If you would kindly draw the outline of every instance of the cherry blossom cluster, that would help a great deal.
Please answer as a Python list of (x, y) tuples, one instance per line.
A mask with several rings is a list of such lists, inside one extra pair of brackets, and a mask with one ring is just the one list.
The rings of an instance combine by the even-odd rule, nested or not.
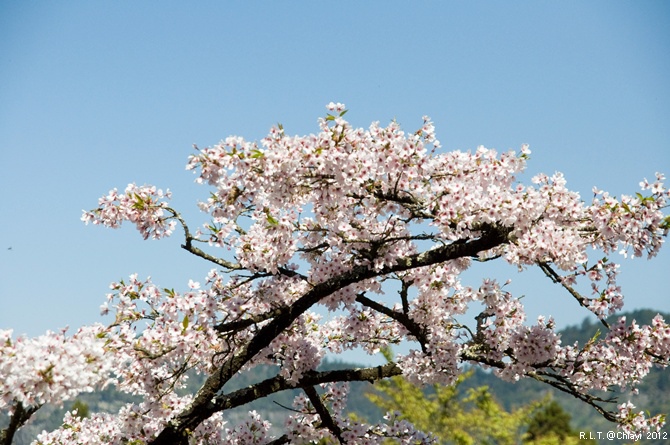
[(591, 282), (592, 293), (593, 297), (588, 298), (588, 308), (602, 319), (603, 318), (614, 313), (623, 307), (623, 296), (621, 288), (616, 282), (616, 278), (619, 272), (619, 265), (603, 258), (589, 268), (585, 267), (581, 273), (586, 273), (588, 278)]
[(560, 343), (559, 336), (553, 331), (553, 320), (550, 319), (546, 324), (543, 316), (540, 316), (536, 325), (530, 326), (520, 326), (511, 337), (509, 343), (514, 361), (505, 367), (500, 373), (501, 377), (508, 380), (516, 380), (522, 376), (532, 373), (539, 366), (543, 367), (553, 365), (560, 349)]
[[(191, 397), (179, 397), (173, 393), (161, 399), (160, 403), (150, 402), (145, 402), (138, 404), (127, 404), (115, 415), (104, 413), (94, 413), (91, 417), (83, 418), (78, 416), (76, 410), (65, 413), (62, 427), (49, 433), (45, 431), (38, 436), (35, 445), (60, 445), (75, 444), (100, 445), (144, 444), (151, 440), (165, 425), (171, 416), (188, 406)], [(204, 422), (191, 434), (190, 443), (200, 445), (204, 445), (212, 443), (233, 443), (223, 441), (225, 424), (220, 413), (216, 413)]]
[(634, 387), (646, 376), (658, 357), (667, 357), (670, 350), (670, 327), (664, 321), (661, 316), (656, 316), (653, 321), (651, 326), (640, 326), (634, 320), (630, 325), (626, 325), (626, 317), (620, 317), (617, 322), (603, 339), (591, 341), (586, 346), (569, 345), (559, 350), (557, 363), (564, 363), (563, 375), (579, 387), (605, 390), (609, 387), (614, 385), (624, 388), (630, 386)]
[(35, 338), (20, 337), (12, 339), (12, 330), (0, 330), (0, 409), (14, 409), (16, 403), (21, 403), (24, 407), (39, 406), (48, 403), (60, 404), (84, 392), (90, 392), (107, 383), (116, 364), (105, 344), (105, 328), (98, 324), (88, 327), (83, 327), (71, 336), (66, 336), (64, 331), (56, 333), (50, 332)]
[(134, 184), (129, 184), (123, 194), (119, 194), (117, 189), (112, 189), (107, 195), (100, 198), (98, 203), (99, 207), (91, 211), (84, 211), (81, 219), (86, 223), (99, 224), (107, 227), (118, 228), (125, 219), (132, 222), (145, 239), (149, 238), (158, 239), (171, 235), (176, 225), (175, 221), (169, 219), (165, 214), (167, 203), (161, 200), (171, 198), (170, 191), (165, 192), (152, 186), (138, 186)]
[[(280, 364), (279, 374), (289, 381), (298, 382), (305, 372), (316, 369), (319, 365), (326, 352), (323, 347), (323, 334), (320, 330), (318, 322), (321, 317), (315, 313), (307, 312), (301, 317), (288, 329), (277, 336), (261, 355), (270, 358), (266, 362), (270, 364)], [(253, 361), (254, 365), (261, 361)]]
[(425, 352), (413, 349), (407, 355), (400, 355), (397, 359), (398, 366), (402, 369), (410, 382), (422, 385), (435, 384), (452, 385), (461, 372), (459, 368), (460, 360), (461, 345), (455, 342), (451, 338), (452, 333), (446, 333), (445, 335), (437, 336), (437, 340), (433, 339)]
[(372, 310), (353, 307), (346, 315), (335, 317), (320, 327), (321, 332), (328, 334), (324, 340), (329, 352), (338, 353), (360, 347), (371, 355), (377, 353), (383, 348), (390, 345), (399, 343), (405, 331), (401, 325), (384, 315)]
[(478, 334), (482, 336), (486, 343), (488, 357), (495, 360), (501, 360), (505, 355), (505, 351), (510, 347), (514, 337), (518, 337), (517, 333), (518, 329), (523, 329), (523, 323), (526, 317), (522, 304), (508, 292), (503, 290), (497, 281), (485, 279), (477, 293), (477, 298), (484, 303), (486, 310), (481, 313), (478, 327)]
[(648, 329), (648, 333), (649, 339), (646, 348), (647, 351), (657, 357), (666, 357), (670, 356), (670, 326), (665, 321), (662, 316), (658, 315), (653, 320), (651, 325)]
[[(321, 419), (313, 406), (305, 394), (300, 394), (294, 398), (293, 407), (296, 413), (289, 416), (285, 422), (288, 437), (292, 443), (299, 444), (306, 444), (313, 443), (326, 438), (333, 438), (327, 428), (320, 428)], [(326, 388), (326, 392), (321, 400), (330, 401), (335, 397), (337, 398), (333, 403), (334, 412), (332, 414), (339, 419), (341, 419), (342, 409), (346, 399), (346, 391), (341, 391), (331, 386)]]
[(184, 385), (187, 377), (185, 371), (190, 369), (205, 372), (211, 368), (211, 360), (216, 351), (217, 336), (214, 327), (218, 320), (217, 313), (219, 309), (216, 297), (209, 292), (200, 289), (200, 283), (189, 281), (189, 292), (181, 293), (166, 289), (161, 291), (149, 278), (141, 282), (135, 273), (126, 281), (111, 284), (112, 292), (108, 296), (102, 312), (109, 311), (109, 302), (115, 306), (115, 321), (107, 337), (108, 345), (125, 365), (117, 370), (118, 386), (131, 393), (159, 398), (177, 388)]
[(260, 415), (255, 411), (248, 412), (248, 420), (232, 429), (226, 429), (225, 433), (226, 439), (225, 443), (233, 445), (264, 445), (274, 438), (269, 433), (271, 425), (268, 421), (262, 419)]
[(587, 257), (583, 233), (585, 229), (584, 220), (585, 208), (578, 194), (567, 189), (565, 179), (561, 173), (555, 173), (552, 177), (542, 174), (536, 175), (532, 180), (538, 187), (516, 187), (517, 192), (511, 198), (511, 204), (517, 207), (514, 211), (515, 215), (510, 217), (515, 229), (516, 242), (510, 244), (505, 257), (510, 263), (521, 265), (542, 262), (552, 262), (561, 270), (573, 270), (576, 264), (584, 262)]
[(660, 431), (665, 424), (664, 415), (658, 415), (648, 419), (643, 411), (634, 412), (635, 406), (629, 401), (618, 406), (618, 412), (619, 424), (624, 431), (633, 434), (645, 433), (651, 431)]
[(667, 235), (668, 227), (668, 218), (659, 211), (667, 206), (670, 198), (670, 191), (663, 185), (664, 175), (656, 172), (656, 182), (650, 183), (646, 180), (640, 183), (642, 191), (651, 190), (651, 195), (645, 196), (637, 192), (635, 196), (623, 195), (619, 200), (607, 193), (594, 188), (594, 198), (591, 207), (591, 218), (594, 226), (601, 234), (596, 243), (605, 251), (616, 251), (618, 248), (623, 255), (627, 255), (632, 251), (632, 256), (639, 257), (645, 253), (651, 258), (657, 254), (663, 243), (663, 239), (657, 235), (663, 230)]
[(387, 443), (389, 439), (394, 439), (394, 443), (413, 445), (430, 445), (438, 443), (434, 436), (417, 430), (413, 425), (406, 420), (400, 418), (399, 413), (387, 413), (383, 423), (372, 425), (354, 420), (342, 414), (346, 404), (348, 385), (325, 385), (321, 401), (331, 406), (333, 420), (336, 426), (339, 438), (335, 436), (332, 430), (324, 428), (322, 420), (308, 398), (301, 394), (295, 398), (293, 406), (297, 413), (290, 416), (286, 422), (287, 433), (290, 443), (298, 445), (307, 444), (312, 444), (324, 439), (329, 439), (333, 441), (341, 440), (345, 443), (368, 445), (379, 445)]

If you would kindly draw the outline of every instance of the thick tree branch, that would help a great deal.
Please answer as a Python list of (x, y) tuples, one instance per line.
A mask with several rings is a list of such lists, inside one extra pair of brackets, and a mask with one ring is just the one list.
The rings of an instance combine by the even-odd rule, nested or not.
[(171, 421), (152, 443), (156, 445), (165, 444), (186, 444), (186, 430), (192, 431), (215, 411), (212, 400), (225, 384), (248, 362), (263, 349), (269, 345), (274, 338), (289, 327), (297, 318), (320, 300), (352, 284), (371, 278), (428, 266), (460, 258), (475, 256), (479, 253), (507, 243), (510, 229), (504, 227), (488, 225), (482, 228), (482, 234), (479, 238), (446, 245), (424, 252), (400, 258), (392, 265), (376, 270), (363, 265), (354, 267), (347, 272), (316, 284), (293, 304), (283, 309), (282, 313), (271, 320), (234, 356), (221, 365), (206, 381), (188, 408)]
[(41, 405), (25, 408), (21, 402), (16, 402), (15, 409), (12, 415), (11, 414), (9, 425), (4, 429), (0, 431), (0, 445), (11, 445), (16, 431), (26, 423), (30, 418), (41, 406)]
[(401, 298), (402, 306), (404, 314), (409, 314), (409, 309), (408, 290), (412, 285), (414, 281), (407, 281), (403, 279), (401, 281), (401, 289), (399, 293)]
[(285, 434), (280, 437), (268, 443), (268, 445), (283, 445), (289, 443), (290, 441), (288, 437), (289, 436)]
[(326, 371), (309, 371), (297, 382), (292, 382), (278, 375), (245, 388), (240, 389), (228, 394), (219, 395), (214, 398), (210, 415), (218, 411), (228, 410), (281, 391), (308, 387), (328, 383), (344, 381), (366, 381), (370, 382), (402, 374), (400, 369), (394, 362), (375, 367)]

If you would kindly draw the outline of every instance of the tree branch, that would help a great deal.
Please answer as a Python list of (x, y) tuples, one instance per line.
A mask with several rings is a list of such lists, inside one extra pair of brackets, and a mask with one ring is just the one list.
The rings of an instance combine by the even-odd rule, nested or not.
[(406, 314), (395, 311), (369, 298), (362, 294), (359, 294), (355, 300), (360, 303), (395, 320), (403, 325), (419, 342), (424, 353), (426, 352), (426, 345), (428, 341), (424, 329)]
[(284, 308), (281, 313), (260, 329), (256, 335), (236, 354), (221, 365), (207, 380), (195, 396), (191, 405), (173, 419), (151, 444), (155, 445), (186, 444), (186, 430), (193, 430), (203, 421), (215, 412), (212, 400), (225, 384), (247, 363), (257, 354), (271, 343), (274, 338), (289, 327), (297, 318), (320, 300), (352, 284), (368, 279), (389, 274), (432, 265), (459, 258), (475, 256), (480, 252), (488, 250), (508, 242), (509, 229), (504, 227), (488, 225), (482, 228), (482, 234), (479, 238), (446, 245), (424, 252), (400, 258), (392, 265), (386, 266), (379, 270), (372, 269), (365, 265), (356, 266), (348, 271), (317, 284), (291, 305)]
[[(618, 420), (616, 414), (608, 411), (596, 403), (597, 401), (608, 402), (608, 400), (604, 400), (596, 396), (581, 392), (575, 388), (569, 381), (557, 381), (558, 376), (554, 374), (544, 373), (539, 372), (537, 373), (528, 373), (527, 375), (532, 378), (541, 382), (549, 385), (582, 401), (591, 406), (606, 419), (612, 422), (617, 422)], [(552, 378), (541, 377), (543, 374)]]
[(305, 386), (303, 390), (311, 402), (325, 427), (332, 432), (340, 444), (345, 445), (347, 444), (342, 437), (342, 432), (339, 426), (335, 422), (328, 409), (324, 404), (316, 390), (313, 386)]
[(274, 318), (284, 313), (286, 309), (285, 307), (279, 307), (260, 314), (254, 315), (248, 318), (240, 319), (228, 322), (218, 324), (214, 328), (218, 333), (223, 333), (241, 330), (269, 319)]
[[(590, 394), (579, 391), (574, 384), (564, 377), (551, 372), (538, 370), (525, 373), (525, 375), (538, 381), (549, 385), (586, 403), (591, 406), (608, 420), (613, 422), (617, 422), (616, 414), (608, 411), (595, 402), (611, 402), (614, 400), (606, 400)], [(469, 361), (484, 364), (490, 367), (500, 369), (504, 369), (506, 365), (502, 362), (489, 359), (485, 357), (474, 355), (470, 351), (466, 351), (461, 354), (461, 359)], [(543, 364), (537, 364), (538, 368)]]
[[(582, 295), (573, 288), (567, 284), (565, 282), (559, 274), (555, 271), (551, 267), (547, 262), (542, 261), (537, 263), (540, 268), (545, 274), (548, 277), (555, 283), (559, 284), (569, 292), (579, 303), (583, 307), (591, 311), (587, 303), (588, 299)], [(600, 319), (601, 323), (609, 330), (610, 328), (609, 324), (603, 319)]]
[(200, 241), (192, 235), (187, 224), (180, 213), (168, 206), (165, 210), (166, 210), (172, 214), (172, 218), (176, 219), (180, 224), (184, 232), (185, 240), (184, 244), (181, 245), (182, 248), (195, 255), (220, 266), (229, 270), (240, 270), (244, 268), (236, 263), (230, 262), (206, 253), (192, 244), (193, 241)]
[(370, 382), (402, 374), (400, 369), (394, 362), (374, 367), (326, 371), (309, 371), (297, 382), (288, 381), (283, 377), (278, 375), (255, 384), (235, 391), (231, 393), (216, 396), (213, 402), (213, 410), (211, 414), (218, 411), (228, 410), (284, 390), (298, 389), (322, 384), (343, 381), (366, 381)]
[(16, 431), (24, 425), (30, 418), (41, 406), (41, 405), (30, 407), (26, 409), (21, 402), (16, 402), (15, 409), (12, 415), (11, 414), (9, 425), (4, 429), (0, 431), (0, 445), (11, 445)]

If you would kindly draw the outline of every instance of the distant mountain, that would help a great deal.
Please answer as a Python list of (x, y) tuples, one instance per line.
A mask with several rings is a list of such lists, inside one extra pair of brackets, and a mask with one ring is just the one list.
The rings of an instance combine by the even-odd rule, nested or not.
[[(572, 424), (576, 430), (605, 432), (615, 430), (616, 426), (605, 420), (592, 408), (568, 395), (533, 380), (525, 379), (515, 383), (504, 382), (488, 372), (477, 369), (471, 378), (466, 380), (462, 386), (464, 392), (470, 387), (488, 386), (495, 397), (507, 410), (542, 398), (550, 393), (572, 417)], [(621, 401), (630, 400), (640, 409), (648, 410), (653, 414), (670, 413), (670, 397), (658, 397), (659, 394), (670, 394), (670, 370), (653, 369), (640, 386), (638, 395), (614, 393)], [(249, 410), (256, 410), (276, 426), (275, 433), (280, 434), (294, 397), (298, 391), (282, 392), (227, 412), (229, 424), (234, 425), (245, 418)], [(71, 408), (73, 402), (67, 402), (63, 408), (46, 406), (39, 410), (30, 423), (17, 434), (14, 445), (27, 445), (43, 430), (52, 430), (59, 426), (66, 410)], [(361, 418), (374, 422), (380, 420), (383, 413), (366, 398), (365, 394), (372, 391), (372, 385), (367, 382), (352, 382), (348, 400), (348, 409)], [(88, 405), (90, 412), (115, 412), (123, 405), (137, 399), (109, 388), (99, 392), (81, 395), (78, 400)], [(580, 325), (571, 326), (560, 331), (562, 344), (585, 343), (603, 326), (596, 320), (586, 318)], [(277, 369), (269, 366), (259, 366), (251, 371), (236, 377), (226, 389), (232, 390), (250, 385), (275, 375)], [(659, 311), (637, 310), (616, 316), (626, 315), (628, 322), (634, 319), (641, 324), (648, 324)], [(336, 361), (325, 361), (321, 370), (329, 370), (361, 367), (361, 365)], [(194, 391), (202, 382), (202, 377), (192, 376), (188, 389)], [(624, 441), (601, 441), (608, 444), (623, 444)], [(660, 444), (668, 442), (645, 440), (647, 444)], [(0, 416), (0, 427), (6, 425), (7, 419)], [(670, 314), (662, 314), (669, 321)]]

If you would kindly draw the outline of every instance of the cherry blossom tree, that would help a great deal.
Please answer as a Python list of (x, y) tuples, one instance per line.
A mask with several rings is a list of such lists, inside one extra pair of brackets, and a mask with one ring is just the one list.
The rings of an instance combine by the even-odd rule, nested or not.
[[(86, 222), (114, 228), (129, 220), (145, 238), (159, 239), (177, 233), (184, 238), (182, 247), (212, 268), (201, 283), (191, 280), (183, 293), (135, 276), (113, 284), (101, 311), (114, 313), (114, 323), (84, 328), (72, 336), (50, 333), (35, 339), (13, 338), (11, 331), (0, 331), (0, 408), (11, 413), (11, 421), (0, 437), (5, 444), (42, 404), (61, 401), (109, 384), (142, 398), (142, 402), (125, 406), (117, 413), (98, 413), (84, 419), (68, 412), (60, 429), (39, 435), (35, 444), (141, 444), (303, 444), (325, 439), (339, 443), (378, 444), (389, 438), (408, 444), (435, 443), (429, 431), (419, 431), (392, 412), (381, 424), (364, 424), (345, 415), (348, 381), (374, 381), (400, 375), (417, 384), (452, 384), (467, 366), (487, 367), (506, 380), (533, 378), (573, 395), (628, 431), (654, 430), (663, 426), (663, 416), (647, 417), (631, 405), (601, 398), (592, 392), (614, 386), (635, 387), (654, 365), (667, 366), (670, 356), (670, 327), (659, 315), (645, 327), (622, 318), (611, 327), (603, 319), (623, 308), (623, 294), (616, 281), (619, 267), (609, 256), (653, 257), (658, 253), (670, 227), (670, 220), (663, 212), (670, 196), (662, 175), (641, 183), (641, 193), (617, 198), (595, 188), (589, 204), (567, 186), (562, 174), (536, 175), (528, 185), (516, 179), (529, 162), (529, 148), (501, 153), (480, 146), (473, 152), (442, 152), (429, 117), (415, 133), (405, 133), (396, 122), (356, 129), (344, 119), (345, 105), (332, 103), (316, 134), (291, 137), (278, 125), (259, 144), (234, 136), (190, 156), (187, 166), (211, 192), (199, 205), (208, 222), (194, 230), (169, 203), (170, 191), (131, 184), (122, 192), (113, 190), (81, 218)], [(521, 300), (493, 278), (469, 286), (461, 281), (463, 271), (489, 261), (508, 262), (522, 271), (536, 267), (546, 275), (548, 286), (561, 286), (567, 299), (600, 317), (606, 335), (584, 344), (562, 344), (550, 317), (527, 321)], [(300, 388), (281, 436), (270, 436), (270, 424), (254, 411), (242, 425), (227, 424), (226, 411), (274, 393)], [(371, 354), (405, 341), (412, 349), (382, 366), (332, 371), (318, 370), (323, 357), (359, 347)], [(225, 386), (232, 377), (255, 366), (277, 365), (276, 376), (234, 391)], [(179, 391), (193, 372), (207, 376), (201, 388), (191, 396)], [(466, 311), (481, 307), (474, 319), (466, 320)]]

